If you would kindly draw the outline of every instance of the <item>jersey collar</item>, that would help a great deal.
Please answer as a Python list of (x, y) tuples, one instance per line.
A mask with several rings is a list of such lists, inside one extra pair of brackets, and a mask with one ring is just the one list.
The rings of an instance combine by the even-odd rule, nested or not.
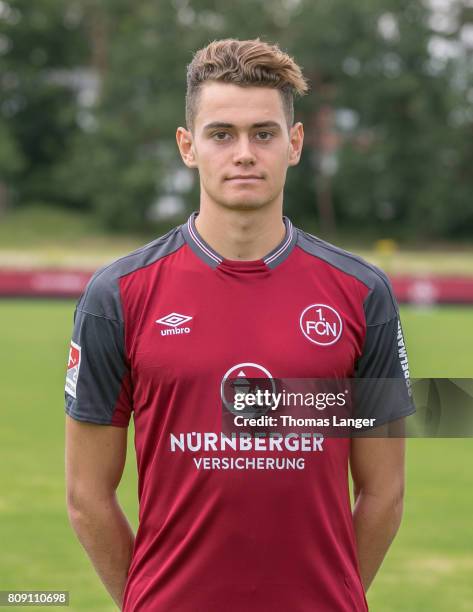
[(195, 225), (195, 220), (199, 211), (194, 211), (190, 216), (185, 224), (181, 226), (184, 237), (188, 245), (195, 254), (208, 265), (215, 269), (219, 266), (250, 267), (274, 268), (287, 258), (294, 246), (297, 239), (296, 232), (292, 223), (288, 217), (283, 216), (283, 221), (286, 228), (286, 232), (282, 241), (262, 259), (250, 261), (230, 260), (225, 258), (220, 255), (200, 236)]

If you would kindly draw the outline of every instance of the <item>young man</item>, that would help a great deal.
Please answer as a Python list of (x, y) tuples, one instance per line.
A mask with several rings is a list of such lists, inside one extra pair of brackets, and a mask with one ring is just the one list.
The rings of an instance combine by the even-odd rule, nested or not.
[[(198, 169), (201, 188), (200, 208), (187, 222), (146, 246), (96, 272), (77, 305), (66, 387), (66, 446), (68, 510), (73, 527), (115, 603), (125, 611), (234, 612), (342, 612), (367, 610), (365, 595), (401, 522), (404, 481), (404, 443), (402, 439), (362, 438), (329, 438), (313, 446), (246, 441), (240, 444), (222, 443), (222, 383), (232, 378), (405, 378), (398, 350), (403, 343), (397, 307), (385, 274), (363, 260), (299, 230), (283, 214), (283, 190), (288, 167), (298, 164), (303, 144), (303, 125), (293, 122), (293, 95), (308, 89), (298, 65), (278, 48), (255, 39), (214, 41), (196, 54), (187, 71), (186, 128), (177, 128), (177, 143), (185, 166)], [(140, 523), (135, 537), (115, 497), (125, 461), (127, 429), (133, 411), (139, 486)], [(406, 384), (391, 419), (413, 412)], [(357, 501), (351, 511), (347, 471), (350, 462)]]

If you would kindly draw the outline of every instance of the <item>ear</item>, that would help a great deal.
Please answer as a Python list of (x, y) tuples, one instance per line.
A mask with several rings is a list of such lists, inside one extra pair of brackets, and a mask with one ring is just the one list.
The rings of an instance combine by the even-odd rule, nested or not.
[(176, 137), (177, 145), (179, 149), (183, 161), (187, 167), (192, 168), (197, 168), (197, 165), (192, 132), (182, 127), (178, 127), (176, 133)]
[(304, 137), (304, 133), (303, 124), (299, 122), (290, 128), (289, 156), (288, 163), (289, 166), (294, 166), (298, 164), (301, 156), (303, 144)]

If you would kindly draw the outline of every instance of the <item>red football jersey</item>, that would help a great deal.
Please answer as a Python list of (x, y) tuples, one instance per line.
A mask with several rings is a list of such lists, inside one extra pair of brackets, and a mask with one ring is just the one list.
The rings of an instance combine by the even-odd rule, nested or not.
[[(320, 444), (271, 444), (246, 438), (236, 445), (222, 439), (222, 382), (236, 373), (239, 377), (313, 378), (409, 378), (397, 305), (385, 274), (362, 259), (299, 230), (285, 216), (286, 236), (263, 260), (235, 261), (222, 258), (197, 233), (194, 212), (185, 224), (95, 273), (77, 305), (66, 387), (66, 413), (81, 421), (126, 427), (133, 413), (139, 484), (139, 524), (125, 592), (123, 611), (204, 612), (348, 612), (368, 610), (359, 574), (348, 485), (349, 438), (327, 438)], [(407, 387), (391, 419), (414, 411)]]

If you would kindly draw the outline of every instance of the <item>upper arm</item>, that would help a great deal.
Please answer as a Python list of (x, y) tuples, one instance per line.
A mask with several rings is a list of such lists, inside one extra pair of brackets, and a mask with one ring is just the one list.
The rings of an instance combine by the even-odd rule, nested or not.
[(367, 437), (356, 437), (351, 438), (350, 467), (356, 494), (361, 491), (369, 495), (390, 497), (391, 501), (402, 500), (405, 480), (405, 452), (404, 417), (415, 411), (410, 385), (408, 365), (398, 306), (388, 279), (379, 269), (371, 290), (364, 303), (366, 323), (366, 335), (362, 354), (356, 365), (355, 376), (358, 380), (356, 388), (356, 404), (357, 416), (376, 418), (375, 428), (370, 430)]
[(132, 399), (130, 375), (125, 347), (124, 327), (118, 281), (106, 270), (95, 273), (78, 303), (75, 311), (73, 333), (66, 378), (65, 401), (66, 423), (66, 469), (67, 501), (69, 509), (76, 510), (113, 497), (120, 481), (126, 460), (127, 428), (132, 410)]
[(351, 438), (350, 467), (354, 484), (355, 494), (361, 491), (368, 494), (378, 496), (386, 495), (400, 501), (403, 497), (405, 477), (404, 473), (405, 459), (405, 439), (401, 437), (397, 438), (379, 437)]
[(93, 499), (97, 501), (109, 498), (114, 495), (122, 476), (126, 458), (127, 436), (127, 428), (102, 425), (77, 421), (66, 414), (66, 478), (68, 507), (77, 508), (84, 499)]

